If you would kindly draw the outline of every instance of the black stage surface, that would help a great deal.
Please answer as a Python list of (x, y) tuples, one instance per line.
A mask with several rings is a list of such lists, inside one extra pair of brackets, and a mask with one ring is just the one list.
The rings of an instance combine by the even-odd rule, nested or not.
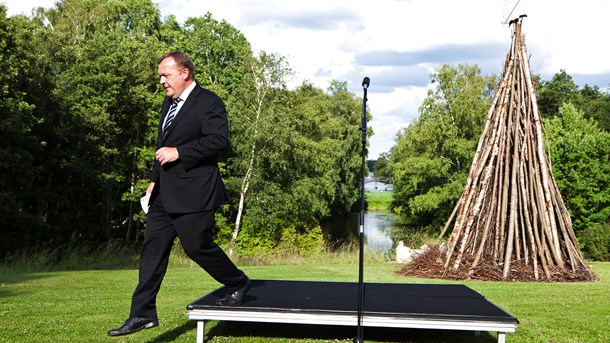
[[(518, 320), (486, 299), (480, 294), (464, 285), (438, 284), (417, 284), (365, 283), (362, 326), (385, 327), (439, 329), (481, 331), (498, 331), (498, 342), (505, 342), (505, 333), (515, 331)], [(214, 302), (224, 296), (226, 290), (222, 287), (206, 295), (187, 306), (189, 318), (198, 321), (197, 342), (203, 342), (204, 320), (221, 320), (329, 325), (344, 325), (357, 326), (357, 315), (358, 283), (266, 280), (253, 280), (251, 289), (240, 306), (230, 307), (217, 306)]]

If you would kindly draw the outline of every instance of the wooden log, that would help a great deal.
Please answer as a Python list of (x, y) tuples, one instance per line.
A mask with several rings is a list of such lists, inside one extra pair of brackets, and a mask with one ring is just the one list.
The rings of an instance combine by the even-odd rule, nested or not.
[(454, 227), (449, 237), (445, 256), (443, 276), (450, 270), (464, 270), (463, 265), (467, 255), (473, 258), (466, 274), (471, 277), (483, 261), (502, 267), (502, 279), (511, 278), (512, 263), (522, 263), (531, 269), (534, 279), (554, 280), (557, 273), (566, 272), (565, 266), (569, 264), (572, 275), (584, 270), (587, 278), (594, 278), (578, 249), (578, 244), (572, 228), (571, 220), (553, 176), (550, 158), (545, 152), (544, 127), (537, 108), (536, 90), (531, 78), (520, 20), (514, 21), (513, 42), (505, 60), (503, 73), (487, 115), (485, 125), (477, 146), (465, 187), (438, 239), (439, 244), (452, 222)]

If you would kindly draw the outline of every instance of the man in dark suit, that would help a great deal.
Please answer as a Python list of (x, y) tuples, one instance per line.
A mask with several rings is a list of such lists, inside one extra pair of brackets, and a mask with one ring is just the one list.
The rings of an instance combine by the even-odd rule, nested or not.
[(174, 239), (177, 235), (187, 255), (197, 263), (216, 280), (226, 286), (227, 292), (225, 298), (218, 300), (217, 305), (239, 305), (251, 287), (250, 280), (213, 241), (214, 214), (216, 209), (227, 200), (224, 186), (218, 170), (218, 154), (228, 147), (228, 126), (227, 113), (223, 102), (217, 95), (199, 86), (194, 80), (194, 66), (192, 60), (182, 52), (174, 50), (158, 59), (158, 73), (166, 94), (159, 124), (157, 146), (151, 180), (146, 192), (150, 197), (146, 229), (140, 258), (139, 283), (133, 294), (130, 315), (126, 322), (119, 328), (108, 331), (108, 335), (116, 336), (134, 333), (142, 329), (157, 326), (156, 297), (165, 274)]

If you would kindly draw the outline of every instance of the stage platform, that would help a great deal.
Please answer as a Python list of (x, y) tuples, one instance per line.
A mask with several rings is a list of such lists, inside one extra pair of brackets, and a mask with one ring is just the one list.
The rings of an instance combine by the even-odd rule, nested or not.
[[(502, 343), (506, 341), (505, 333), (515, 332), (518, 320), (486, 299), (480, 294), (464, 285), (454, 284), (418, 284), (364, 283), (364, 301), (362, 323), (363, 327), (414, 328), (423, 329), (462, 330), (473, 331), (475, 335), (482, 331), (497, 332), (498, 342)], [(358, 283), (338, 282), (252, 280), (252, 288), (240, 306), (226, 307), (215, 305), (216, 300), (224, 297), (225, 291), (222, 287), (187, 305), (189, 319), (197, 321), (197, 343), (204, 343), (204, 321), (211, 320), (328, 325), (357, 326)]]

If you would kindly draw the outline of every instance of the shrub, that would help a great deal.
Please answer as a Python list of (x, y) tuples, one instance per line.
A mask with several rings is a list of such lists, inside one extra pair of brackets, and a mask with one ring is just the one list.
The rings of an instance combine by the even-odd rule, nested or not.
[(583, 231), (580, 240), (582, 245), (584, 245), (583, 252), (587, 258), (597, 261), (610, 261), (610, 223), (604, 223), (602, 224), (594, 224)]
[(312, 229), (306, 230), (300, 234), (294, 227), (286, 228), (282, 231), (282, 236), (279, 244), (277, 248), (278, 253), (289, 255), (304, 256), (310, 256), (324, 251), (324, 237), (320, 225)]

